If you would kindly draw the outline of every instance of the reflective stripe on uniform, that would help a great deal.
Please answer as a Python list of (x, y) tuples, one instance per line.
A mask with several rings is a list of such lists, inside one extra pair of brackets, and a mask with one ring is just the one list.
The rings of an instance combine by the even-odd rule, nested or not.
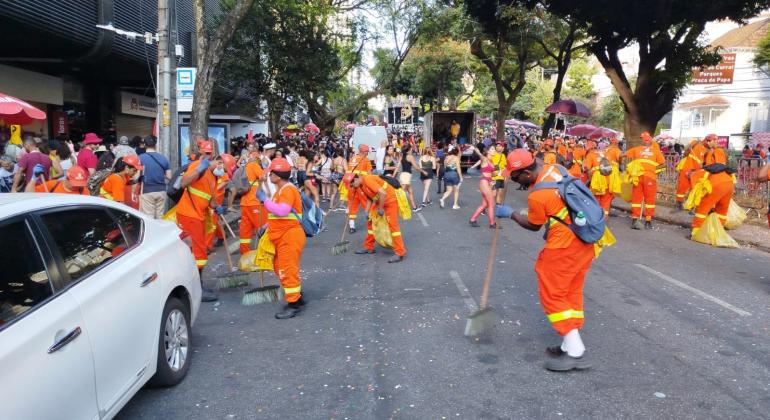
[(112, 200), (114, 200), (113, 196), (103, 188), (100, 187), (100, 196), (107, 199)]
[[(569, 214), (567, 207), (564, 207), (556, 214), (552, 216), (562, 220), (563, 222)], [(550, 218), (549, 222), (549, 226), (555, 223), (559, 223), (559, 220), (553, 219), (555, 218)]]
[(724, 219), (725, 220), (729, 218), (727, 217), (729, 216), (725, 215), (718, 214), (718, 216), (720, 219)]
[(641, 208), (641, 204), (632, 203), (631, 206), (634, 208)]
[(584, 312), (570, 309), (564, 311), (556, 313), (548, 314), (547, 316), (549, 321), (553, 323), (569, 319), (578, 318), (584, 318)]
[(250, 239), (240, 239), (240, 243), (243, 244), (249, 244), (253, 241)]
[(284, 288), (284, 293), (287, 294), (300, 293), (301, 291), (301, 284), (300, 286), (289, 288)]
[(207, 264), (208, 260), (206, 259), (204, 260), (196, 260), (195, 262), (197, 266), (205, 266)]
[(355, 219), (357, 218), (357, 214), (349, 214), (348, 218), (351, 219)]
[(271, 220), (300, 220), (301, 222), (302, 214), (303, 213), (298, 213), (296, 214), (292, 213), (286, 216), (278, 216), (271, 214), (268, 215), (268, 219)]
[(645, 208), (654, 208), (657, 206), (655, 205), (645, 204)]
[(676, 194), (676, 197), (679, 198), (683, 198), (687, 195), (683, 194)]
[(367, 233), (371, 235), (373, 235), (375, 233), (374, 230), (367, 230)]
[(355, 170), (351, 173), (358, 175), (367, 175), (368, 173), (368, 171), (359, 170)]
[(707, 216), (703, 214), (696, 213), (695, 216), (697, 218), (705, 219)]
[(204, 192), (200, 190), (188, 186), (187, 188), (190, 194), (197, 196), (206, 200), (210, 200), (211, 199), (211, 195)]
[(401, 236), (401, 232), (400, 231), (398, 232), (392, 232), (391, 235), (393, 237)]

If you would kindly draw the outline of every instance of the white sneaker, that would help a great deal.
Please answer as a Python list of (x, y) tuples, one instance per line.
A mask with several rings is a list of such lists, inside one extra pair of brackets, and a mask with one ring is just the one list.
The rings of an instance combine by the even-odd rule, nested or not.
[(441, 198), (440, 200), (439, 198), (440, 207), (443, 209), (445, 207), (445, 203), (443, 198)]
[(461, 207), (457, 205), (453, 205), (452, 209), (456, 210), (461, 208)]

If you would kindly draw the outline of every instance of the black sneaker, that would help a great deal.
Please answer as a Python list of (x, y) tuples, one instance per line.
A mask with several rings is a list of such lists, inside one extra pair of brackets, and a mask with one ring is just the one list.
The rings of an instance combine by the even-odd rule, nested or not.
[(404, 260), (404, 256), (399, 256), (398, 255), (391, 257), (388, 261), (388, 263), (396, 263), (400, 262)]
[(560, 357), (566, 354), (566, 352), (562, 350), (560, 345), (556, 345), (558, 346), (550, 346), (546, 348), (546, 352), (549, 356), (556, 357)]
[(475, 227), (479, 227), (479, 225), (477, 221), (476, 221), (470, 220), (472, 221), (469, 221), (470, 226)]
[(301, 305), (297, 302), (293, 302), (287, 304), (283, 306), (282, 311), (275, 314), (275, 319), (288, 319), (294, 317), (301, 312)]
[[(488, 228), (493, 229), (497, 229), (498, 227), (498, 225), (496, 223), (488, 226), (490, 227)], [(502, 227), (499, 227), (499, 229), (502, 229)]]
[(651, 221), (645, 221), (644, 226), (645, 229), (649, 230), (653, 229), (653, 226)]
[(581, 370), (591, 368), (590, 364), (586, 358), (585, 355), (581, 357), (571, 357), (565, 353), (560, 356), (552, 358), (546, 361), (545, 366), (546, 370), (562, 372), (573, 370)]
[(365, 249), (361, 249), (354, 252), (354, 253), (359, 255), (372, 254), (373, 254), (377, 251), (373, 250)]
[(356, 233), (356, 228), (352, 227), (349, 227), (348, 232), (349, 234), (353, 234)]

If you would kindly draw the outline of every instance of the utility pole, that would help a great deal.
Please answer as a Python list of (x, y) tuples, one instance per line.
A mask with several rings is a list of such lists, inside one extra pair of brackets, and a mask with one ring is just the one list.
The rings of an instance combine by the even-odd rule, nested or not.
[(169, 32), (170, 13), (167, 0), (158, 0), (158, 64), (159, 68), (158, 73), (157, 96), (158, 116), (157, 120), (159, 149), (170, 161), (172, 168), (177, 168), (179, 164), (179, 157), (178, 142), (176, 141), (175, 124), (176, 118), (172, 118), (172, 111), (176, 111), (176, 92), (172, 92), (172, 82), (176, 72), (175, 58), (170, 51)]

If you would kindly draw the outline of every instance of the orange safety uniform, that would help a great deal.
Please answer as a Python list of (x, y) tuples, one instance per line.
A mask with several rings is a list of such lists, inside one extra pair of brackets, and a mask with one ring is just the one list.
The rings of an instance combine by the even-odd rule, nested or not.
[[(216, 192), (216, 179), (211, 170), (207, 169), (185, 189), (176, 207), (177, 224), (192, 240), (192, 249), (198, 269), (202, 270), (206, 265), (208, 261), (205, 225), (206, 213), (211, 211), (210, 206), (210, 200)], [(188, 167), (183, 176), (187, 176), (196, 172), (201, 161), (193, 161)]]
[(262, 186), (260, 181), (264, 175), (264, 171), (259, 161), (251, 161), (246, 164), (245, 171), (248, 181), (251, 186), (248, 192), (241, 197), (241, 218), (239, 231), (240, 249), (240, 254), (242, 255), (250, 251), (254, 232), (267, 223), (267, 213), (262, 203), (256, 197), (256, 192)]
[[(587, 244), (577, 238), (570, 228), (553, 217), (557, 217), (570, 225), (571, 221), (566, 204), (555, 189), (544, 188), (532, 191), (528, 197), (528, 221), (534, 225), (546, 225), (546, 242), (537, 259), (534, 268), (537, 275), (540, 299), (542, 307), (554, 329), (563, 336), (575, 329), (580, 329), (584, 323), (583, 292), (584, 280), (594, 258), (594, 248), (592, 244)], [(557, 182), (562, 178), (556, 165), (545, 165), (535, 184), (542, 182)]]
[(657, 172), (663, 171), (656, 168), (665, 163), (665, 159), (658, 148), (642, 145), (630, 149), (626, 152), (626, 156), (632, 160), (641, 160), (642, 167), (644, 171), (640, 177), (637, 185), (634, 185), (632, 191), (632, 218), (637, 219), (641, 217), (642, 211), (642, 201), (644, 201), (644, 216), (646, 221), (650, 221), (655, 213), (657, 186)]
[(566, 144), (560, 142), (557, 147), (557, 154), (561, 156), (562, 158), (566, 159), (568, 155), (568, 151), (569, 151)]
[[(229, 175), (226, 173), (220, 177), (216, 177), (216, 185), (215, 200), (218, 206), (224, 204), (226, 186), (230, 179)], [(213, 242), (215, 237), (220, 239), (224, 239), (223, 231), (224, 227), (217, 223), (217, 228), (212, 232), (207, 235), (207, 245), (212, 248)], [(220, 216), (214, 215), (215, 219)]]
[[(712, 192), (703, 197), (695, 212), (692, 222), (693, 231), (699, 229), (712, 209), (716, 212), (722, 225), (726, 224), (729, 205), (734, 192), (734, 182), (732, 176), (726, 172), (712, 174), (703, 169), (699, 169), (692, 174), (691, 182), (694, 184), (704, 177), (708, 177), (708, 181), (712, 184)], [(727, 157), (725, 152), (720, 148), (707, 151), (704, 161), (704, 166), (715, 164), (727, 164)]]
[(583, 146), (578, 145), (574, 148), (572, 152), (573, 156), (573, 165), (569, 169), (569, 173), (573, 176), (582, 180), (584, 159), (587, 152)]
[[(617, 164), (617, 161), (613, 161), (608, 155), (606, 151), (601, 151), (593, 149), (589, 152), (584, 162), (584, 166), (590, 180), (594, 171), (599, 171), (602, 158), (606, 158), (610, 163)], [(604, 210), (605, 218), (609, 217), (609, 212), (614, 196), (614, 194), (608, 189), (604, 195), (595, 195), (599, 203)], [(610, 175), (604, 176), (607, 180), (608, 186), (610, 182)]]
[[(350, 158), (348, 165), (348, 169), (347, 173), (353, 173), (359, 175), (368, 175), (373, 169), (371, 163), (366, 154), (357, 154)], [(348, 198), (349, 209), (348, 214), (348, 220), (355, 221), (361, 203), (356, 194), (351, 194)]]
[[(398, 204), (395, 192), (391, 186), (377, 175), (363, 175), (361, 178), (361, 185), (353, 190), (357, 190), (357, 195), (361, 201), (366, 200), (371, 202), (370, 211), (376, 211), (379, 198), (379, 190), (384, 188), (386, 196), (384, 206), (384, 215), (388, 224), (393, 243), (394, 253), (399, 256), (406, 256), (406, 250), (398, 221), (399, 213)], [(374, 232), (371, 218), (369, 218), (367, 224), (367, 235), (364, 243), (364, 247), (369, 250), (374, 250), (375, 242)]]
[(622, 153), (622, 152), (618, 146), (614, 144), (611, 144), (605, 151), (605, 156), (612, 162), (619, 163), (621, 159)]
[(99, 196), (113, 201), (124, 203), (125, 199), (126, 187), (129, 179), (124, 176), (116, 173), (112, 173), (103, 182), (100, 188)]
[(45, 182), (45, 186), (41, 183), (35, 184), (35, 192), (43, 193), (45, 192), (66, 194), (77, 195), (85, 195), (90, 196), (90, 193), (87, 187), (83, 187), (80, 192), (76, 189), (72, 190), (67, 190), (64, 185), (64, 180), (50, 180)]
[(557, 154), (553, 151), (549, 150), (543, 152), (543, 162), (546, 164), (556, 164), (557, 162)]
[(692, 172), (701, 168), (703, 164), (703, 161), (708, 150), (703, 144), (702, 142), (698, 141), (690, 149), (688, 154), (683, 158), (684, 162), (678, 175), (676, 194), (676, 201), (681, 203), (685, 201), (688, 192), (691, 188), (692, 184), (689, 176)]
[(285, 216), (279, 216), (269, 213), (267, 219), (269, 239), (275, 244), (274, 271), (279, 280), (284, 291), (285, 300), (289, 303), (296, 302), (301, 296), (300, 260), (306, 241), (305, 233), (300, 223), (302, 216), (302, 204), (300, 192), (292, 183), (287, 183), (277, 190), (272, 199), (273, 203), (290, 205), (295, 211)]

